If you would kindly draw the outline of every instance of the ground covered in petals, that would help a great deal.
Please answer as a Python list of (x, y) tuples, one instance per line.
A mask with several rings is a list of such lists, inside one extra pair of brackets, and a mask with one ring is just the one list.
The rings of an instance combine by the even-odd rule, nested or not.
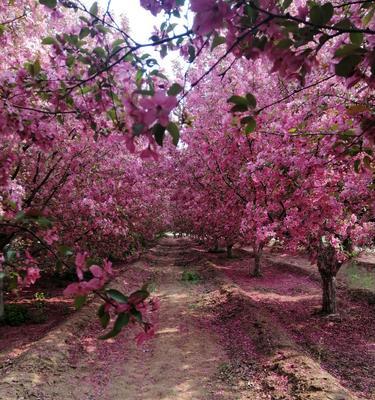
[(127, 330), (116, 338), (104, 342), (97, 339), (102, 331), (93, 315), (96, 309), (95, 301), (91, 302), (60, 325), (2, 367), (0, 382), (0, 398), (12, 400), (28, 399), (53, 400), (67, 399), (88, 400), (134, 400), (170, 400), (321, 399), (375, 399), (373, 366), (375, 362), (373, 345), (375, 336), (375, 319), (373, 307), (365, 297), (354, 299), (350, 291), (342, 287), (338, 292), (340, 316), (333, 318), (324, 318), (314, 313), (320, 302), (320, 287), (315, 275), (294, 267), (265, 260), (262, 278), (251, 278), (248, 273), (253, 261), (250, 252), (236, 249), (234, 259), (227, 259), (223, 253), (214, 254), (187, 238), (176, 239), (164, 238), (137, 261), (122, 266), (120, 274), (113, 283), (131, 290), (144, 282), (149, 282), (160, 301), (160, 308), (156, 316), (156, 336), (138, 347), (133, 338), (139, 331)]

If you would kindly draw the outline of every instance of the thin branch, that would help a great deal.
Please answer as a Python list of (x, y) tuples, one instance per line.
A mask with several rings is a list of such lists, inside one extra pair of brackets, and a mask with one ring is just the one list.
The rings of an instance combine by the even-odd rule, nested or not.
[(284, 101), (298, 93), (302, 91), (318, 85), (335, 77), (335, 75), (333, 74), (309, 85), (303, 87), (295, 90), (286, 96), (261, 108), (256, 111), (256, 114), (258, 114), (264, 110), (275, 105), (280, 103)]
[(276, 14), (258, 7), (251, 1), (251, 7), (258, 11), (259, 11), (271, 17), (276, 19), (280, 19), (291, 20), (306, 25), (311, 26), (317, 29), (324, 29), (331, 30), (343, 33), (358, 33), (371, 34), (375, 34), (375, 31), (367, 28), (366, 29), (350, 28), (341, 28), (336, 26), (322, 25), (316, 24), (294, 16), (289, 13), (285, 14)]

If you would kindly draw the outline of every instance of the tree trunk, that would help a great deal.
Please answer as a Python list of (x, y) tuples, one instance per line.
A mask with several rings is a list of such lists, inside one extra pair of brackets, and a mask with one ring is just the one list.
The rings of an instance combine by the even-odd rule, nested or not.
[(233, 246), (234, 245), (228, 245), (227, 248), (227, 258), (232, 258), (233, 256), (232, 250)]
[(336, 297), (336, 278), (334, 275), (321, 272), (322, 284), (322, 314), (337, 314)]
[(262, 276), (261, 267), (261, 252), (259, 251), (260, 252), (255, 252), (254, 257), (254, 268), (252, 274), (255, 277), (260, 277)]
[(335, 248), (329, 243), (325, 243), (321, 240), (319, 249), (319, 253), (317, 259), (317, 263), (319, 271), (322, 281), (322, 306), (321, 310), (323, 314), (337, 314), (336, 293), (336, 276), (338, 272), (342, 265), (342, 262), (338, 260)]
[(1, 268), (0, 269), (0, 320), (1, 322), (4, 318), (4, 303), (3, 286), (3, 272)]

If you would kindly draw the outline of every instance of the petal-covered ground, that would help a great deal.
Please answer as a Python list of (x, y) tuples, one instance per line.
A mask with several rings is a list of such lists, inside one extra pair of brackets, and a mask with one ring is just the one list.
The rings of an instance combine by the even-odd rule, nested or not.
[(0, 382), (0, 398), (10, 400), (32, 399), (49, 400), (71, 399), (84, 400), (176, 400), (315, 399), (374, 399), (374, 349), (370, 347), (374, 341), (374, 314), (369, 305), (361, 300), (352, 300), (343, 289), (339, 292), (341, 319), (329, 320), (313, 314), (320, 301), (319, 283), (302, 271), (265, 263), (263, 278), (254, 279), (247, 275), (252, 258), (247, 252), (237, 251), (238, 258), (229, 260), (222, 254), (211, 254), (187, 239), (166, 238), (144, 255), (140, 261), (123, 266), (121, 274), (113, 284), (131, 289), (146, 281), (152, 282), (161, 305), (156, 317), (156, 336), (138, 348), (133, 337), (139, 332), (129, 330), (106, 342), (97, 339), (102, 332), (95, 318), (95, 302), (90, 303), (19, 356), (2, 368)]

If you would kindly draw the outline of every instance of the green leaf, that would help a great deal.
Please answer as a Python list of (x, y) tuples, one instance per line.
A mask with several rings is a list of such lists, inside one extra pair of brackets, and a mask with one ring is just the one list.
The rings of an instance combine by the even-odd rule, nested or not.
[(97, 48), (94, 48), (93, 52), (101, 58), (104, 59), (106, 59), (107, 54), (105, 50), (104, 49), (100, 47), (95, 47)]
[(44, 45), (50, 45), (57, 44), (57, 43), (56, 39), (50, 36), (49, 37), (45, 37), (42, 41), (41, 43)]
[(248, 116), (241, 118), (240, 122), (241, 122), (242, 125), (246, 125), (247, 123), (252, 122), (253, 118), (254, 117)]
[(362, 21), (363, 25), (366, 26), (369, 24), (373, 17), (375, 12), (375, 7), (373, 7), (363, 16)]
[(66, 60), (66, 64), (68, 67), (72, 67), (73, 66), (75, 61), (75, 57), (73, 55), (69, 55)]
[(313, 5), (310, 10), (310, 20), (313, 24), (318, 25), (325, 25), (329, 22), (333, 15), (334, 9), (331, 3), (326, 3), (322, 6), (318, 5)]
[(247, 93), (246, 96), (247, 101), (250, 107), (252, 108), (256, 108), (257, 102), (256, 103), (256, 98), (251, 93)]
[(336, 56), (334, 57), (341, 57), (339, 58), (345, 57), (351, 55), (359, 55), (365, 52), (365, 50), (360, 48), (358, 45), (352, 44), (345, 44), (336, 50), (334, 55)]
[(248, 134), (249, 134), (255, 130), (256, 126), (256, 122), (254, 118), (251, 118), (251, 121), (248, 122), (245, 128), (245, 133)]
[(2, 271), (0, 271), (0, 279), (3, 279), (5, 277), (5, 273)]
[(247, 108), (248, 106), (248, 102), (247, 98), (241, 96), (233, 95), (226, 101), (232, 103), (233, 103), (238, 106), (242, 106)]
[(83, 27), (80, 31), (79, 35), (80, 39), (82, 39), (86, 37), (90, 34), (90, 28), (88, 27)]
[(183, 90), (182, 86), (177, 83), (174, 83), (169, 89), (167, 93), (170, 96), (176, 96)]
[(130, 295), (128, 300), (130, 304), (136, 305), (140, 303), (146, 299), (149, 295), (149, 292), (146, 290), (139, 290), (134, 292)]
[(58, 249), (59, 254), (63, 255), (64, 256), (70, 256), (74, 254), (72, 249), (69, 247), (65, 245), (60, 245)]
[(359, 32), (351, 32), (350, 35), (350, 39), (352, 43), (358, 46), (360, 46), (362, 44), (364, 36), (363, 33)]
[(226, 38), (221, 36), (216, 35), (213, 40), (212, 43), (211, 47), (211, 51), (218, 46), (222, 44), (226, 43)]
[(122, 328), (128, 324), (130, 318), (129, 313), (120, 313), (117, 317), (117, 318), (111, 331), (107, 333), (107, 334), (100, 337), (101, 340), (105, 340), (116, 336), (121, 332)]
[(136, 309), (134, 308), (132, 308), (130, 312), (131, 312), (132, 316), (134, 316), (134, 317), (138, 322), (142, 323), (142, 313)]
[(178, 126), (173, 122), (171, 122), (167, 125), (167, 129), (172, 137), (174, 146), (175, 145), (176, 147), (179, 141), (180, 133), (179, 135), (179, 130)]
[(350, 29), (354, 27), (350, 19), (349, 18), (345, 18), (334, 24), (335, 29), (336, 28), (345, 29)]
[(43, 216), (39, 216), (38, 218), (37, 216), (36, 222), (40, 227), (45, 228), (49, 228), (53, 225), (52, 221), (47, 218)]
[(355, 71), (356, 66), (361, 62), (362, 58), (362, 56), (358, 55), (351, 55), (342, 59), (339, 63), (335, 65), (335, 71), (336, 75), (344, 77), (350, 77)]
[(155, 124), (153, 128), (153, 133), (155, 137), (156, 142), (161, 146), (163, 146), (164, 135), (165, 131), (165, 127), (159, 124)]
[(82, 295), (80, 296), (76, 296), (74, 300), (74, 304), (76, 309), (78, 310), (86, 303), (87, 297), (88, 296)]
[(188, 48), (189, 59), (188, 62), (191, 63), (194, 61), (195, 57), (195, 47), (190, 45)]
[(347, 130), (342, 132), (341, 132), (339, 136), (340, 136), (341, 139), (346, 140), (347, 140), (352, 137), (355, 136), (355, 132), (352, 130)]
[(98, 316), (102, 327), (105, 328), (107, 327), (110, 321), (110, 315), (109, 313), (105, 311), (105, 306), (103, 303), (99, 308), (97, 314)]
[(123, 39), (116, 39), (112, 44), (112, 48), (114, 48), (119, 46), (125, 42)]
[(54, 9), (57, 5), (57, 0), (39, 0), (39, 3), (48, 7), (52, 9)]
[(116, 110), (117, 109), (113, 108), (109, 110), (108, 109), (107, 114), (112, 121), (115, 122), (116, 122)]
[(115, 289), (107, 289), (106, 292), (107, 296), (113, 300), (114, 300), (119, 303), (127, 303), (129, 298), (119, 291)]
[(89, 11), (90, 13), (91, 14), (95, 16), (97, 16), (98, 12), (98, 6), (97, 2), (94, 2), (91, 7)]
[(294, 0), (284, 0), (282, 4), (282, 8), (285, 10), (286, 9), (290, 6), (293, 1)]
[(230, 111), (233, 113), (238, 112), (243, 112), (248, 111), (248, 107), (243, 105), (236, 105), (232, 107)]

